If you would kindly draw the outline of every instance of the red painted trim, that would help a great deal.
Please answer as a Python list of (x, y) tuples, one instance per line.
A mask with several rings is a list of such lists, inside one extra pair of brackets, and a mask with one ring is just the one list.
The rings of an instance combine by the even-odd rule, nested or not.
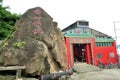
[(87, 63), (90, 64), (91, 64), (91, 58), (92, 56), (91, 55), (90, 44), (86, 44), (86, 52), (87, 56), (86, 60), (87, 58)]
[(96, 39), (92, 38), (91, 49), (91, 53), (92, 59), (91, 64), (96, 65), (95, 53), (94, 48), (95, 44), (95, 40)]
[(67, 37), (65, 38), (67, 51), (67, 57), (68, 67), (70, 70), (71, 66), (71, 60), (70, 49), (70, 45), (69, 38)]
[(74, 65), (74, 55), (73, 44), (71, 44), (70, 46), (71, 52), (70, 50), (71, 54), (70, 52), (71, 58), (71, 67), (75, 66)]

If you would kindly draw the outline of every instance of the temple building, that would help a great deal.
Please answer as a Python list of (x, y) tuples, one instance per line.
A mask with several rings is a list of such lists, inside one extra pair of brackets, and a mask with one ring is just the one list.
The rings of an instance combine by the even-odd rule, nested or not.
[(62, 30), (62, 32), (64, 36), (67, 50), (67, 54), (68, 66), (69, 68), (73, 67), (74, 63), (77, 62), (84, 62), (89, 64), (96, 65), (98, 66), (100, 62), (101, 63), (102, 63), (106, 65), (109, 64), (117, 64), (118, 62), (118, 56), (116, 46), (116, 41), (110, 36), (99, 31), (93, 29), (89, 27), (89, 23), (88, 21), (80, 20), (82, 21), (77, 21), (69, 26)]

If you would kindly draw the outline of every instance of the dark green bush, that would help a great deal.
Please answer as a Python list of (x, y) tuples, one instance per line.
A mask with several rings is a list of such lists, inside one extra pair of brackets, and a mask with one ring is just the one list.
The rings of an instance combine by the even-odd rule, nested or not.
[(9, 11), (5, 9), (8, 9), (8, 7), (3, 7), (2, 5), (2, 1), (4, 0), (0, 0), (0, 40), (7, 38), (7, 37), (15, 31), (15, 28), (14, 23), (15, 25), (16, 20), (20, 18), (20, 15), (14, 14), (13, 14)]

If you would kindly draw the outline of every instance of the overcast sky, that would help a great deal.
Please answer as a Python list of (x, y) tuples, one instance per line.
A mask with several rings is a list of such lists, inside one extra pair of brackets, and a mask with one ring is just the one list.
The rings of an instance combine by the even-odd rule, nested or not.
[[(89, 27), (90, 27), (97, 30), (102, 32), (113, 37), (114, 37), (114, 27), (113, 22), (116, 21), (120, 21), (120, 0), (3, 0), (3, 4), (4, 6), (8, 6), (10, 7), (10, 11), (13, 13), (23, 14), (24, 12), (30, 8), (37, 7), (42, 7), (54, 20), (58, 22), (58, 27), (62, 29), (68, 26), (78, 20), (85, 20), (89, 21)], [(116, 27), (120, 29), (120, 22), (118, 22), (117, 24), (116, 22)], [(117, 32), (118, 34), (118, 31)]]

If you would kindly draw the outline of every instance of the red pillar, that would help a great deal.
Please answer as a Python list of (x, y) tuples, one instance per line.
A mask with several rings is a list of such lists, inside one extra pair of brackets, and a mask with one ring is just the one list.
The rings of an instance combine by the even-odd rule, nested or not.
[(67, 55), (68, 68), (68, 69), (71, 68), (71, 60), (70, 49), (70, 45), (69, 38), (67, 36), (65, 39), (66, 43)]
[(86, 44), (86, 48), (87, 58), (87, 63), (90, 64), (91, 64), (91, 51), (90, 44)]
[(113, 42), (114, 53), (115, 55), (116, 61), (114, 62), (119, 63), (119, 58), (118, 54), (119, 54), (117, 51), (116, 42)]
[(70, 51), (71, 63), (71, 67), (75, 66), (74, 65), (74, 53), (73, 46), (74, 45), (70, 44)]

